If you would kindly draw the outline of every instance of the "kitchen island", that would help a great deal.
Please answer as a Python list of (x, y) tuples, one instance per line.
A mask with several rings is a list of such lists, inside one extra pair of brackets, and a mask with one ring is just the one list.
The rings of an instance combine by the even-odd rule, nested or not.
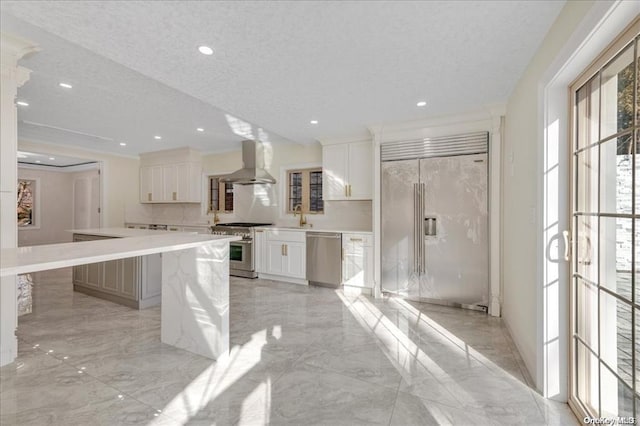
[[(108, 239), (78, 243), (65, 243), (0, 250), (0, 276), (8, 276), (53, 269), (162, 253), (162, 283), (161, 342), (214, 359), (227, 355), (229, 347), (229, 243), (240, 237), (174, 233)], [(2, 316), (2, 321), (13, 320), (17, 322), (16, 318), (5, 318), (6, 312)], [(16, 342), (1, 341), (1, 345), (12, 345)]]
[[(96, 297), (137, 309), (143, 309), (161, 304), (161, 253), (147, 255), (81, 265), (73, 267), (72, 281), (74, 290), (91, 296)], [(177, 234), (171, 231), (135, 229), (121, 228), (105, 228), (73, 229), (67, 231), (73, 233), (73, 242), (81, 242), (114, 238), (123, 238), (169, 234)]]

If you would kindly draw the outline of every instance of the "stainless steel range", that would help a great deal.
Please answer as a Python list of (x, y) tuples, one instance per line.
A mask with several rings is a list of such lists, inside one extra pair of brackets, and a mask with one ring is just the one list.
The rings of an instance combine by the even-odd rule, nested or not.
[(237, 222), (233, 223), (227, 223), (221, 224), (211, 227), (212, 234), (217, 235), (226, 235), (241, 236), (242, 240), (230, 242), (230, 275), (248, 278), (257, 278), (257, 272), (255, 271), (254, 252), (254, 242), (255, 232), (254, 227), (272, 225), (269, 223), (256, 223)]

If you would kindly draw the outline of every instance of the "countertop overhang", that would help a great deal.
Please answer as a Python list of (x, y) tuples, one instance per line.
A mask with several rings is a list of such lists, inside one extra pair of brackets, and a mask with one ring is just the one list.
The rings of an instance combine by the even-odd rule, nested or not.
[(117, 238), (139, 237), (148, 236), (167, 235), (165, 234), (178, 235), (181, 233), (185, 234), (196, 234), (196, 231), (190, 231), (184, 232), (161, 230), (137, 229), (114, 227), (110, 227), (106, 228), (73, 229), (65, 231), (76, 234), (102, 236)]
[(312, 232), (327, 232), (349, 234), (372, 234), (372, 231), (368, 230), (350, 230), (334, 228), (324, 228), (320, 227), (316, 228), (312, 227), (308, 227), (282, 226), (273, 225), (269, 226), (265, 226), (255, 227), (254, 229), (258, 230), (285, 231)]
[[(173, 251), (177, 251), (217, 242), (224, 243), (241, 239), (242, 237), (183, 233), (177, 232), (163, 232), (158, 235), (137, 236), (71, 243), (65, 243), (5, 249), (0, 250), (0, 276), (7, 276), (99, 262)], [(78, 230), (78, 232), (87, 233), (87, 230)]]

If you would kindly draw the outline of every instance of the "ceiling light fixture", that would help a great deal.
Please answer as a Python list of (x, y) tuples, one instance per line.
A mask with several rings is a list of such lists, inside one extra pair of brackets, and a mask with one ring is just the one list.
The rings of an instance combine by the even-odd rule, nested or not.
[(162, 137), (157, 135), (153, 137), (155, 138), (154, 139), (158, 140), (162, 139)]
[(126, 146), (127, 144), (123, 142), (120, 142), (119, 145), (122, 146)]
[(17, 105), (26, 107), (30, 104), (24, 101), (17, 101), (16, 103)]
[(213, 49), (207, 46), (203, 45), (198, 47), (199, 52), (204, 55), (208, 55), (208, 56), (213, 54)]
[(314, 125), (318, 124), (318, 121), (316, 120), (312, 120), (311, 119), (310, 124), (314, 124)]
[(197, 128), (196, 130), (199, 132), (204, 132), (204, 129), (202, 128)]
[(426, 106), (427, 102), (425, 101), (420, 101), (416, 103), (417, 107), (422, 107)]
[(41, 161), (39, 160), (34, 161), (37, 163), (41, 163)]
[(53, 160), (51, 161), (55, 160), (55, 157), (49, 157), (49, 160)]
[(59, 86), (67, 89), (71, 89), (72, 87), (72, 85), (67, 83), (62, 82), (58, 84), (60, 85)]

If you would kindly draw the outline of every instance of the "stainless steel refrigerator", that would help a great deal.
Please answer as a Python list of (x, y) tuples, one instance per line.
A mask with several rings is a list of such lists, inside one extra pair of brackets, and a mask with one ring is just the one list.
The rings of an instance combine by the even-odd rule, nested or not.
[(488, 132), (381, 145), (382, 195), (382, 291), (411, 299), (475, 309), (487, 310), (489, 296), (488, 273), (489, 260), (488, 229), (488, 197), (487, 190), (488, 168)]

